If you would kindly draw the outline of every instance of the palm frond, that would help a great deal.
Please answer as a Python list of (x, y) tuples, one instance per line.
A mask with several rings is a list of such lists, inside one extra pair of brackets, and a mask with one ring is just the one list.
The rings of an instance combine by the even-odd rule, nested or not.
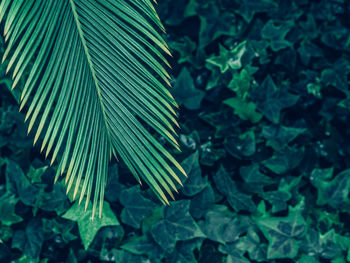
[(86, 206), (93, 194), (93, 217), (98, 206), (101, 214), (109, 160), (113, 155), (121, 157), (139, 182), (143, 179), (164, 203), (168, 203), (167, 194), (173, 197), (172, 190), (176, 190), (175, 182), (182, 184), (173, 168), (185, 174), (184, 170), (165, 148), (158, 142), (141, 123), (145, 123), (178, 149), (174, 125), (178, 126), (174, 109), (177, 105), (166, 86), (170, 86), (168, 74), (163, 66), (168, 64), (162, 53), (171, 54), (159, 31), (164, 29), (150, 0), (2, 0), (0, 6), (0, 22), (5, 16), (4, 33), (6, 48), (3, 61), (9, 57), (7, 71), (11, 70), (14, 89), (25, 73), (29, 72), (22, 91), (20, 109), (28, 105), (25, 119), (29, 122), (28, 133), (37, 126), (34, 143), (42, 136), (41, 150), (51, 157), (51, 163), (59, 158), (59, 166), (55, 180), (66, 171), (67, 191), (74, 190), (74, 198), (78, 195), (79, 185), (82, 185), (79, 202), (86, 196)]

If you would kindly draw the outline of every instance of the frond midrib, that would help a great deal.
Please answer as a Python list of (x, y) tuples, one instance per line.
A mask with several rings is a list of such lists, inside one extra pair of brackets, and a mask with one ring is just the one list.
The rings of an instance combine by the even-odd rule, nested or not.
[(110, 132), (108, 122), (107, 120), (105, 108), (98, 79), (97, 80), (96, 74), (93, 63), (92, 62), (91, 56), (88, 49), (83, 30), (82, 31), (81, 23), (79, 19), (79, 16), (76, 9), (76, 5), (73, 0), (69, 0), (71, 8), (77, 28), (78, 32), (86, 57), (92, 76), (95, 85), (94, 85), (96, 89), (98, 99), (101, 106), (101, 107), (103, 118), (107, 132), (109, 141), (110, 143)]

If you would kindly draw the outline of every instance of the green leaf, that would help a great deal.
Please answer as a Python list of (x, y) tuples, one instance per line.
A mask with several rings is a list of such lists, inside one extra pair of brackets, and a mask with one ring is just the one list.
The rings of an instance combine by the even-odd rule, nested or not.
[(272, 78), (268, 75), (262, 83), (257, 89), (253, 90), (251, 96), (253, 100), (257, 103), (257, 107), (264, 115), (267, 119), (274, 123), (279, 123), (280, 119), (281, 111), (284, 109), (295, 105), (299, 98), (299, 96), (291, 94), (287, 91), (287, 87), (277, 87), (275, 83)]
[(205, 94), (205, 92), (200, 90), (195, 87), (193, 79), (190, 73), (186, 67), (184, 67), (177, 78), (174, 87), (173, 94), (176, 99), (180, 105), (184, 105), (187, 109), (192, 110), (196, 110), (200, 108), (201, 102)]
[(44, 166), (40, 168), (35, 168), (31, 166), (28, 171), (27, 175), (30, 179), (32, 184), (33, 183), (39, 183), (43, 180), (41, 179), (43, 175), (46, 171), (48, 167), (49, 166)]
[(165, 253), (161, 247), (154, 241), (149, 233), (145, 234), (147, 235), (139, 236), (135, 236), (128, 239), (126, 243), (122, 245), (123, 249), (136, 255), (146, 255), (152, 260), (156, 262), (158, 262), (160, 258), (162, 258), (164, 253)]
[(248, 195), (240, 191), (235, 182), (231, 178), (230, 176), (223, 167), (220, 167), (219, 171), (215, 174), (214, 179), (215, 185), (219, 192), (226, 196), (227, 200), (232, 208), (236, 211), (241, 211), (241, 210), (245, 211), (254, 212), (256, 211), (256, 206), (251, 197)]
[(170, 42), (169, 45), (172, 50), (176, 50), (180, 55), (180, 57), (178, 61), (179, 64), (187, 62), (192, 63), (194, 58), (193, 52), (196, 50), (196, 42), (193, 42), (190, 38), (186, 36), (183, 40), (182, 42)]
[(238, 73), (233, 74), (232, 78), (227, 87), (235, 92), (236, 92), (237, 96), (243, 99), (244, 101), (248, 96), (249, 92), (252, 87), (253, 78), (251, 74), (245, 69), (243, 69)]
[(220, 160), (221, 158), (225, 156), (225, 150), (223, 149), (217, 149), (213, 147), (215, 147), (211, 141), (201, 145), (201, 150), (200, 163), (207, 166), (214, 166), (216, 162)]
[(10, 226), (19, 222), (23, 221), (23, 218), (16, 214), (15, 212), (15, 208), (18, 201), (18, 199), (16, 199), (14, 195), (6, 194), (5, 194), (0, 197), (0, 212), (1, 210), (0, 217), (0, 222), (1, 224), (6, 226)]
[(282, 174), (287, 172), (297, 167), (303, 158), (304, 156), (304, 148), (298, 149), (291, 148), (287, 148), (282, 152), (280, 153), (276, 152), (272, 157), (268, 159), (263, 161), (262, 164), (273, 172), (277, 174)]
[(349, 87), (347, 80), (347, 76), (350, 71), (350, 66), (347, 62), (347, 61), (341, 58), (335, 62), (333, 67), (322, 70), (321, 77), (321, 83), (325, 86), (331, 85), (332, 86), (337, 89), (346, 93)]
[(260, 121), (263, 115), (256, 111), (257, 107), (256, 103), (243, 101), (242, 99), (237, 97), (234, 97), (224, 100), (223, 103), (234, 109), (234, 113), (239, 116), (242, 120), (248, 120), (253, 123), (256, 123)]
[(265, 145), (270, 146), (276, 151), (281, 151), (287, 144), (291, 142), (298, 136), (306, 132), (306, 129), (302, 128), (286, 127), (287, 126), (277, 125), (273, 125), (269, 126), (264, 126), (262, 132), (262, 134), (267, 141)]
[(148, 259), (144, 257), (135, 255), (126, 251), (122, 250), (113, 250), (113, 257), (114, 257), (116, 262), (121, 263), (131, 263), (129, 262), (138, 263), (150, 263), (152, 262)]
[(348, 169), (343, 171), (339, 173), (332, 179), (331, 179), (333, 172), (333, 168), (328, 169), (314, 169), (310, 176), (310, 180), (313, 185), (317, 188), (317, 205), (324, 205), (326, 204), (338, 210), (349, 208), (350, 201), (348, 196), (350, 192), (350, 170)]
[(67, 243), (78, 238), (75, 234), (72, 233), (75, 223), (72, 221), (65, 220), (59, 219), (51, 219), (53, 220), (48, 219), (44, 219), (43, 224), (44, 233), (45, 232), (52, 232), (61, 236), (63, 241)]
[(12, 241), (12, 248), (17, 248), (21, 250), (25, 255), (30, 257), (30, 258), (38, 260), (44, 240), (44, 235), (42, 229), (42, 223), (40, 219), (31, 219), (27, 224), (24, 230), (17, 230), (14, 235)]
[(239, 135), (238, 138), (234, 137), (232, 137), (228, 138), (226, 143), (225, 146), (226, 151), (231, 155), (236, 158), (241, 159), (243, 158), (252, 156), (255, 152), (256, 150), (256, 146), (255, 135), (254, 131), (251, 130)]
[(141, 223), (143, 219), (151, 214), (153, 210), (157, 205), (153, 202), (142, 195), (138, 185), (128, 189), (123, 190), (120, 196), (120, 202), (124, 207), (121, 214), (121, 221), (124, 223), (137, 229), (140, 228)]
[[(137, 180), (143, 179), (164, 203), (169, 203), (166, 193), (172, 196), (171, 189), (174, 181), (180, 181), (172, 167), (184, 173), (183, 169), (164, 147), (159, 143), (148, 129), (149, 127), (178, 150), (174, 126), (178, 126), (174, 107), (178, 107), (168, 89), (170, 77), (164, 66), (170, 66), (162, 53), (170, 54), (168, 47), (159, 31), (165, 31), (151, 1), (107, 0), (102, 1), (86, 0), (52, 1), (40, 0), (36, 1), (6, 0), (1, 3), (0, 22), (4, 17), (3, 32), (6, 44), (3, 60), (9, 59), (6, 73), (10, 71), (13, 79), (12, 88), (20, 87), (21, 93), (20, 109), (25, 108), (28, 131), (35, 130), (34, 144), (41, 138), (41, 149), (51, 161), (60, 160), (55, 179), (66, 172), (67, 193), (72, 190), (74, 200), (79, 190), (79, 202), (87, 195), (86, 208), (93, 195), (92, 214), (94, 218), (97, 208), (101, 217), (109, 162), (112, 156), (120, 156)], [(26, 78), (22, 86), (20, 80)]]
[(242, 255), (238, 254), (236, 255), (229, 255), (227, 258), (226, 262), (229, 263), (249, 263), (251, 262)]
[[(46, 190), (45, 192), (46, 184), (32, 184), (27, 176), (25, 176), (21, 168), (14, 162), (9, 160), (6, 167), (7, 187), (8, 191), (18, 194), (20, 201), (26, 205), (34, 207), (33, 214), (36, 214), (39, 208), (40, 208), (46, 211), (54, 211), (59, 214), (65, 212), (69, 206), (68, 200), (65, 191), (63, 184), (55, 184), (50, 191)], [(39, 168), (39, 175), (44, 171)], [(31, 173), (34, 171), (29, 171), (29, 175), (32, 176)]]
[(318, 263), (321, 262), (314, 257), (304, 254), (303, 254), (297, 262), (298, 263)]
[(269, 242), (267, 254), (267, 259), (279, 259), (288, 258), (292, 259), (296, 257), (299, 249), (299, 240), (304, 236), (306, 228), (306, 224), (304, 219), (301, 213), (303, 208), (303, 202), (302, 202), (294, 207), (289, 207), (289, 213), (287, 217), (271, 217), (259, 218), (255, 221)]
[(308, 254), (313, 255), (317, 255), (322, 258), (329, 259), (334, 259), (342, 254), (342, 250), (338, 243), (336, 239), (337, 235), (333, 229), (324, 234), (322, 234), (311, 228), (307, 233), (305, 237), (305, 244), (302, 249)]
[(46, 211), (54, 211), (58, 214), (61, 214), (66, 211), (70, 206), (66, 194), (65, 188), (63, 184), (56, 183), (50, 192), (44, 192), (37, 198), (41, 200), (40, 207), (40, 208)]
[(165, 261), (167, 263), (196, 263), (198, 262), (194, 254), (194, 249), (199, 249), (201, 245), (202, 242), (198, 239), (194, 239), (194, 240), (185, 241), (181, 241), (177, 243), (176, 248), (173, 253), (170, 254), (166, 256)]
[(272, 205), (271, 212), (274, 213), (280, 212), (286, 209), (287, 209), (287, 202), (294, 196), (292, 195), (297, 196), (297, 191), (300, 186), (301, 178), (302, 177), (292, 177), (288, 178), (282, 178), (279, 183), (278, 190), (272, 191), (266, 191), (262, 193), (261, 194), (262, 197)]
[(238, 240), (240, 235), (244, 232), (244, 228), (242, 227), (239, 219), (233, 213), (229, 211), (227, 207), (221, 206), (216, 205), (209, 211), (205, 215), (205, 220), (200, 222), (200, 226), (203, 232), (211, 240), (223, 244), (230, 243), (234, 242)]
[(256, 13), (264, 13), (273, 11), (277, 9), (278, 5), (277, 3), (271, 0), (255, 0), (254, 2), (248, 1), (244, 1), (239, 5), (239, 9), (235, 11), (236, 13), (244, 18), (247, 23), (251, 22), (251, 21)]
[(200, 4), (199, 2), (198, 4), (198, 0), (189, 0), (188, 5), (187, 3), (186, 8), (184, 14), (185, 17), (195, 16), (197, 13), (197, 9), (199, 8)]
[(218, 7), (213, 3), (208, 3), (208, 5), (200, 5), (198, 8), (198, 12), (201, 23), (200, 25), (199, 40), (199, 46), (204, 47), (221, 36), (225, 35), (228, 36), (233, 36), (236, 34), (237, 30), (234, 23), (236, 19), (234, 15), (228, 12), (220, 13)]
[(242, 179), (246, 182), (247, 188), (249, 191), (256, 192), (256, 193), (263, 192), (263, 187), (274, 183), (274, 180), (269, 177), (260, 171), (260, 167), (259, 164), (255, 163), (249, 166), (242, 166), (240, 169), (240, 175)]
[(40, 207), (41, 203), (41, 199), (43, 192), (43, 186), (35, 186), (31, 184), (29, 180), (24, 174), (22, 170), (17, 163), (10, 160), (8, 160), (6, 168), (6, 173), (7, 189), (9, 192), (18, 194), (20, 201), (26, 205), (31, 206), (35, 208), (34, 213), (36, 213), (36, 210)]
[(305, 65), (308, 65), (312, 57), (322, 57), (323, 53), (322, 49), (321, 49), (316, 45), (309, 41), (304, 41), (306, 42), (302, 42), (300, 47), (298, 48), (298, 52), (302, 61)]
[(196, 219), (201, 218), (206, 212), (208, 210), (214, 205), (215, 201), (215, 195), (214, 191), (210, 185), (208, 185), (205, 189), (191, 199), (190, 212), (192, 216)]
[(200, 229), (197, 224), (191, 216), (189, 212), (190, 201), (178, 201), (176, 202), (172, 202), (170, 207), (163, 207), (163, 217), (160, 221), (153, 225), (151, 232), (152, 236), (157, 243), (166, 251), (170, 252), (174, 250), (177, 241), (182, 241), (189, 240), (194, 238), (205, 237)]
[(286, 41), (286, 36), (293, 26), (294, 26), (292, 21), (287, 21), (282, 24), (284, 25), (275, 25), (273, 21), (274, 20), (269, 20), (265, 25), (261, 32), (262, 36), (262, 38), (269, 40), (271, 47), (272, 51), (278, 51), (282, 49), (286, 48), (292, 45), (287, 39)]
[(77, 222), (81, 239), (85, 249), (87, 250), (90, 245), (94, 239), (99, 230), (103, 227), (108, 226), (115, 226), (121, 228), (120, 224), (117, 218), (107, 202), (105, 201), (102, 219), (98, 220), (92, 220), (91, 215), (92, 206), (93, 205), (89, 204), (87, 212), (91, 212), (87, 214), (84, 210), (84, 207), (76, 203), (61, 217)]
[(119, 174), (119, 166), (115, 164), (111, 166), (109, 170), (106, 188), (105, 195), (106, 195), (106, 199), (111, 203), (117, 202), (119, 200), (121, 192), (125, 189), (125, 186), (119, 182), (120, 175)]
[(245, 53), (246, 49), (246, 42), (242, 42), (235, 47), (231, 50), (227, 50), (226, 48), (221, 45), (220, 46), (219, 56), (214, 56), (207, 59), (206, 62), (214, 65), (220, 68), (221, 73), (225, 73), (226, 71), (230, 69), (237, 70), (241, 68), (242, 67), (242, 63), (241, 61), (242, 57)]
[(208, 185), (208, 181), (206, 177), (204, 178), (202, 177), (202, 173), (201, 168), (199, 162), (199, 153), (200, 152), (196, 151), (185, 159), (181, 164), (184, 169), (188, 175), (188, 177), (184, 182), (184, 186), (181, 190), (184, 195), (189, 196), (193, 196), (199, 193)]
[(253, 260), (260, 262), (266, 260), (267, 252), (267, 246), (261, 240), (258, 233), (252, 227), (248, 229), (247, 233), (244, 237), (240, 238), (238, 244), (237, 243), (237, 248), (242, 251), (247, 251), (249, 254), (250, 259)]
[(237, 126), (239, 121), (238, 117), (236, 117), (231, 109), (227, 107), (227, 108), (220, 110), (222, 111), (208, 113), (206, 114), (202, 114), (201, 113), (200, 118), (215, 128), (215, 138), (220, 138), (225, 137), (232, 134), (232, 129)]
[(183, 0), (178, 1), (180, 2), (164, 1), (162, 1), (157, 4), (161, 5), (157, 8), (162, 8), (162, 4), (166, 6), (163, 7), (164, 11), (164, 13), (168, 13), (165, 20), (164, 20), (167, 25), (175, 26), (181, 24), (181, 23), (184, 19), (184, 15), (185, 7), (187, 1)]

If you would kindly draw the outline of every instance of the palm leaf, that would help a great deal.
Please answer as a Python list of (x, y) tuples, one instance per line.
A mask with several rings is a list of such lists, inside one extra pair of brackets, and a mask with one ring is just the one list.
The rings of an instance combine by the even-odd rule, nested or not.
[(175, 182), (181, 183), (175, 170), (185, 173), (179, 164), (142, 124), (147, 125), (179, 150), (173, 125), (178, 126), (174, 109), (177, 105), (166, 86), (169, 85), (169, 76), (163, 66), (168, 64), (162, 53), (170, 54), (168, 48), (159, 31), (164, 29), (150, 0), (2, 0), (0, 6), (0, 22), (5, 16), (4, 33), (6, 48), (3, 61), (9, 56), (7, 71), (11, 70), (14, 89), (24, 74), (28, 74), (22, 92), (20, 109), (29, 104), (25, 119), (29, 122), (28, 134), (35, 126), (36, 130), (34, 144), (41, 136), (42, 140), (41, 150), (51, 157), (51, 164), (60, 156), (55, 182), (62, 173), (66, 173), (67, 192), (73, 190), (75, 199), (81, 186), (79, 203), (86, 197), (86, 207), (93, 195), (93, 218), (98, 206), (101, 215), (109, 161), (112, 155), (121, 157), (140, 183), (142, 178), (164, 203), (168, 203), (167, 195), (173, 197), (172, 190), (176, 190)]

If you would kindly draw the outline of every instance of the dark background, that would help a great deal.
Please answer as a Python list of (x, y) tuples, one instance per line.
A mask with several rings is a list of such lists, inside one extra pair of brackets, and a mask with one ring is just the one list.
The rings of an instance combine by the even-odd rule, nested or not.
[(11, 80), (5, 74), (5, 64), (0, 70), (0, 262), (162, 262), (170, 263), (219, 262), (296, 262), (300, 263), (329, 262), (350, 262), (350, 209), (350, 138), (349, 134), (350, 100), (349, 85), (350, 75), (350, 2), (345, 0), (322, 0), (318, 1), (288, 0), (159, 0), (158, 12), (167, 30), (166, 38), (174, 56), (171, 58), (172, 92), (181, 106), (179, 110), (180, 122), (179, 139), (183, 153), (170, 150), (190, 175), (171, 206), (165, 208), (146, 187), (140, 188), (122, 163), (111, 163), (106, 195), (105, 217), (111, 220), (91, 223), (85, 216), (76, 216), (78, 208), (70, 204), (62, 182), (53, 185), (54, 170), (40, 153), (40, 147), (32, 147), (33, 137), (27, 136), (23, 113), (18, 113), (17, 90), (10, 92)]

